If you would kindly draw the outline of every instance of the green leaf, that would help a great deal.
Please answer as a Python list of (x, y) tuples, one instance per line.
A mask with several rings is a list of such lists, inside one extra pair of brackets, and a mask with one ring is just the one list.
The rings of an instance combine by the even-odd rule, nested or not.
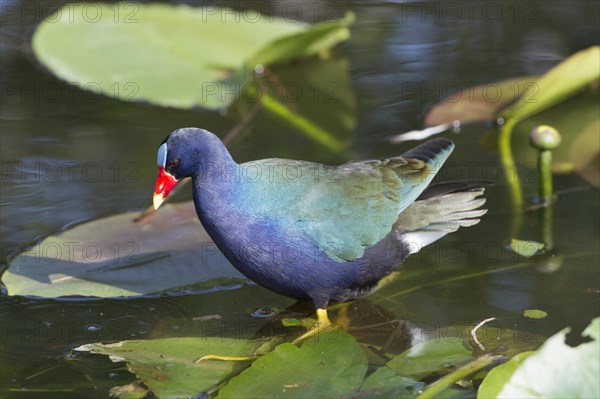
[(548, 313), (542, 310), (536, 309), (528, 309), (523, 312), (524, 316), (529, 318), (536, 319), (540, 319), (545, 318), (548, 314)]
[(295, 318), (283, 318), (281, 321), (283, 326), (285, 327), (289, 327), (302, 326), (302, 321)]
[(507, 119), (512, 118), (518, 120), (523, 119), (555, 105), (578, 92), (591, 83), (600, 78), (600, 46), (594, 46), (583, 50), (571, 56), (553, 68), (537, 80), (535, 89), (528, 98), (523, 98), (513, 105), (502, 112), (502, 116)]
[(243, 279), (242, 275), (229, 264), (205, 231), (197, 218), (193, 202), (188, 202), (167, 205), (145, 222), (134, 222), (141, 213), (129, 212), (87, 222), (57, 235), (48, 237), (32, 248), (18, 255), (9, 262), (9, 266), (2, 279), (10, 295), (27, 295), (51, 297), (80, 295), (84, 296), (111, 297), (148, 294), (179, 287), (206, 282), (212, 287), (220, 285), (218, 279), (225, 279), (221, 282), (231, 284), (231, 279)]
[(545, 244), (533, 241), (521, 240), (515, 238), (511, 238), (511, 247), (512, 251), (526, 258), (530, 257), (534, 255), (544, 248), (544, 245)]
[(388, 362), (387, 366), (395, 370), (398, 375), (419, 379), (433, 373), (442, 373), (448, 370), (471, 360), (472, 348), (459, 339), (452, 339), (432, 339), (419, 344), (411, 348), (397, 356)]
[(521, 398), (525, 397), (542, 398), (554, 397), (569, 398), (595, 398), (600, 397), (600, 346), (600, 318), (595, 318), (583, 332), (582, 336), (591, 338), (591, 342), (585, 342), (573, 348), (565, 343), (566, 334), (571, 330), (566, 328), (548, 339), (537, 352), (528, 357), (523, 363), (513, 374), (497, 396), (503, 398)]
[(366, 398), (388, 398), (393, 397), (410, 398), (416, 396), (424, 384), (414, 379), (399, 375), (395, 370), (387, 366), (383, 366), (378, 369), (366, 379), (361, 387), (360, 392), (351, 397)]
[(150, 4), (123, 2), (114, 4), (96, 3), (74, 3), (65, 6), (47, 18), (38, 26), (32, 40), (32, 47), (39, 61), (60, 78), (84, 89), (129, 101), (147, 101), (158, 105), (181, 108), (205, 107), (211, 109), (219, 109), (227, 106), (240, 97), (256, 63), (278, 63), (318, 53), (349, 37), (348, 25), (354, 20), (351, 13), (341, 20), (310, 25), (299, 22), (293, 22), (248, 11), (243, 13), (210, 5), (194, 8), (186, 5)]
[(347, 12), (343, 19), (335, 21), (327, 21), (314, 25), (310, 28), (295, 34), (276, 39), (270, 42), (260, 49), (250, 62), (251, 66), (258, 64), (270, 65), (307, 57), (329, 49), (337, 44), (350, 38), (350, 32), (347, 28), (355, 21), (355, 15), (351, 12)]
[(231, 338), (217, 337), (185, 337), (152, 340), (124, 341), (112, 344), (95, 343), (76, 348), (77, 351), (89, 351), (96, 354), (108, 355), (115, 362), (125, 361), (129, 370), (134, 374), (156, 395), (162, 399), (171, 398), (191, 397), (203, 392), (209, 391), (213, 386), (247, 365), (247, 362), (241, 362), (214, 360), (204, 360), (194, 364), (195, 360), (209, 354), (215, 354), (223, 356), (250, 356), (265, 341), (251, 341)]
[(486, 376), (480, 386), (477, 395), (478, 399), (482, 399), (497, 398), (504, 385), (510, 378), (517, 368), (522, 364), (524, 360), (535, 352), (531, 351), (523, 352), (516, 355), (509, 361), (492, 369)]
[(577, 136), (572, 145), (569, 154), (577, 173), (589, 183), (595, 187), (600, 188), (600, 119), (598, 118), (593, 121)]
[(318, 343), (311, 340), (304, 343), (300, 348), (290, 343), (281, 344), (272, 351), (255, 361), (252, 365), (237, 376), (231, 379), (228, 384), (219, 391), (218, 398), (327, 398), (350, 394), (360, 387), (367, 369), (367, 360), (363, 351), (356, 341), (349, 334), (342, 331), (335, 331), (320, 334)]

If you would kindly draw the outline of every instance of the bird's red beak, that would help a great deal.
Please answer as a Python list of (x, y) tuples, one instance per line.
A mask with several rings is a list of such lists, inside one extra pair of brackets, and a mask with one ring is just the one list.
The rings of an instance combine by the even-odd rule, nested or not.
[(164, 166), (159, 165), (158, 170), (158, 176), (156, 181), (154, 193), (153, 198), (153, 205), (155, 209), (158, 209), (173, 188), (179, 181), (165, 170)]

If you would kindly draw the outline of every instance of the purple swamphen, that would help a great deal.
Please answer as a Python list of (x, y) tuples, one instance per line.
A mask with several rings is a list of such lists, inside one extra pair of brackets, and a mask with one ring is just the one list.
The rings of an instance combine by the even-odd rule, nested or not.
[(173, 187), (183, 178), (192, 177), (194, 205), (199, 218), (208, 233), (229, 261), (242, 273), (255, 282), (275, 292), (293, 298), (311, 300), (317, 311), (319, 328), (329, 325), (326, 308), (329, 303), (353, 300), (365, 296), (374, 290), (380, 281), (395, 271), (408, 256), (462, 226), (473, 226), (487, 210), (481, 209), (485, 182), (455, 181), (429, 184), (453, 150), (453, 142), (444, 138), (433, 139), (410, 150), (402, 155), (382, 160), (370, 160), (330, 166), (310, 162), (284, 159), (266, 159), (239, 164), (235, 162), (219, 138), (210, 132), (197, 128), (182, 128), (171, 133), (159, 147), (157, 160), (159, 171), (154, 194), (154, 207), (158, 208)]

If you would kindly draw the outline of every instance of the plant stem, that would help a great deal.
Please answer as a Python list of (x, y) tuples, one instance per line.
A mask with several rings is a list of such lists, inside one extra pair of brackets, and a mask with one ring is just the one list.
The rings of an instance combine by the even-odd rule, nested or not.
[(538, 156), (538, 162), (539, 184), (539, 196), (541, 201), (546, 202), (551, 200), (553, 195), (553, 186), (551, 166), (552, 164), (552, 155), (551, 150), (540, 150)]
[(428, 399), (433, 398), (438, 394), (460, 380), (490, 365), (500, 361), (506, 358), (502, 355), (496, 355), (486, 354), (462, 366), (429, 385), (425, 388), (417, 398), (418, 399)]
[(343, 144), (331, 134), (313, 123), (309, 120), (289, 110), (288, 107), (273, 98), (269, 97), (262, 101), (263, 108), (288, 122), (297, 128), (303, 133), (312, 139), (332, 150), (336, 152), (340, 151), (343, 147)]
[(506, 181), (510, 191), (513, 211), (512, 214), (513, 221), (512, 232), (513, 237), (517, 235), (520, 229), (522, 222), (522, 216), (523, 196), (519, 178), (518, 170), (512, 154), (511, 144), (512, 130), (518, 121), (513, 118), (507, 120), (500, 130), (499, 141), (499, 153), (506, 178)]
[(553, 206), (546, 206), (541, 209), (541, 214), (542, 222), (541, 220), (542, 237), (542, 241), (544, 244), (544, 248), (547, 252), (553, 249)]

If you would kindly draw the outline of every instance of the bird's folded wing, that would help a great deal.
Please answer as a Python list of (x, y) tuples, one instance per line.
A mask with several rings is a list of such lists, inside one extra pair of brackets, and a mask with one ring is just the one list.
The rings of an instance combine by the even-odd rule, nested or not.
[[(264, 160), (270, 164), (281, 163), (274, 170), (285, 168), (289, 171), (294, 170), (293, 176), (298, 176), (297, 169), (315, 169), (310, 173), (303, 173), (301, 178), (293, 179), (277, 173), (275, 184), (270, 184), (270, 201), (265, 196), (262, 207), (268, 206), (267, 213), (296, 225), (333, 259), (339, 262), (349, 261), (361, 258), (366, 249), (383, 239), (391, 230), (400, 212), (409, 206), (428, 185), (454, 147), (450, 140), (436, 138), (398, 157), (384, 159), (349, 163), (334, 167), (297, 161), (277, 160)], [(294, 162), (294, 168), (290, 168), (289, 162)]]

